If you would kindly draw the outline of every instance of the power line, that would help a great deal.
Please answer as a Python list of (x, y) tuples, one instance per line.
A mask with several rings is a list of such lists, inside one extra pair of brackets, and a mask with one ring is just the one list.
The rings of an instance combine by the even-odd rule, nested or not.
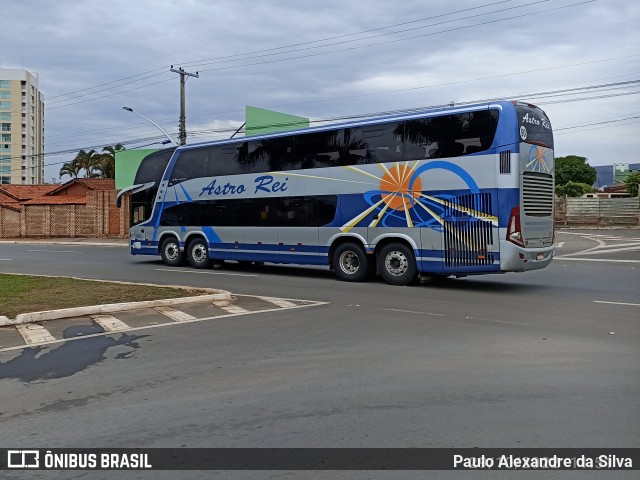
[[(202, 72), (254, 66), (299, 59), (342, 52), (360, 48), (366, 48), (393, 43), (462, 30), (515, 19), (531, 15), (527, 13), (504, 18), (491, 20), (471, 25), (467, 25), (429, 33), (381, 42), (345, 48), (312, 54), (278, 59), (262, 62), (247, 63), (209, 69), (199, 70)], [(497, 13), (501, 13), (510, 10), (517, 9), (551, 1), (549, 0), (538, 0), (538, 1), (523, 5), (501, 9), (451, 20), (414, 28), (401, 30), (392, 33), (396, 34), (423, 28), (428, 28), (440, 25)], [(92, 98), (69, 103), (73, 98), (59, 101), (54, 103), (63, 103), (59, 105), (48, 108), (55, 109), (101, 99), (170, 81), (166, 80), (150, 83), (132, 88), (111, 93)], [(539, 14), (577, 6), (597, 1), (595, 0), (586, 0), (575, 3), (533, 12)], [(476, 7), (457, 11), (431, 17), (427, 17), (427, 19), (436, 18), (495, 5), (507, 2), (495, 2)], [(331, 46), (376, 38), (384, 35), (376, 35), (359, 39), (348, 40), (320, 46), (322, 47)], [(251, 55), (250, 53), (218, 58), (234, 58), (242, 61), (254, 58), (259, 58), (260, 55), (243, 58), (237, 58), (243, 55)], [(150, 73), (156, 72), (158, 69), (111, 82), (101, 85), (107, 85)], [(183, 65), (193, 66), (206, 65), (207, 60), (187, 62)], [(306, 49), (290, 49), (276, 54), (280, 55), (304, 50)], [(390, 28), (394, 26), (385, 26), (359, 33), (363, 33)], [(150, 75), (134, 81), (151, 78), (162, 74), (156, 73), (154, 75)], [(305, 43), (313, 43), (326, 41), (328, 39), (324, 39)], [(54, 98), (71, 95), (75, 92), (56, 96)], [(113, 87), (110, 87), (93, 93), (111, 90)], [(284, 47), (275, 47), (275, 49), (285, 49), (290, 47), (286, 46)], [(79, 91), (90, 90), (97, 87), (90, 87)], [(356, 34), (348, 34), (340, 37), (345, 37)], [(132, 82), (123, 82), (122, 86)], [(414, 22), (404, 22), (405, 25)], [(297, 46), (301, 44), (293, 44), (290, 46)], [(307, 48), (318, 48), (317, 46)], [(329, 40), (335, 37), (328, 37)], [(425, 19), (415, 21), (424, 21)]]
[[(528, 98), (535, 97), (554, 96), (560, 94), (583, 93), (586, 91), (602, 89), (607, 87), (625, 85), (633, 85), (640, 83), (640, 79), (631, 81), (578, 87), (568, 89), (549, 90), (542, 92), (533, 92), (526, 94), (502, 96), (479, 100), (466, 101), (458, 103), (457, 105), (466, 105), (478, 103), (483, 103), (514, 98)], [(321, 123), (332, 122), (362, 118), (368, 118), (417, 112), (446, 106), (446, 104), (441, 105), (432, 106), (362, 114), (358, 114), (313, 120), (310, 123)], [(624, 95), (638, 94), (640, 91), (631, 91), (633, 92), (611, 93), (604, 95), (561, 100), (559, 101), (566, 102), (580, 101), (600, 98), (606, 98)], [(223, 133), (231, 131), (235, 129), (218, 129), (214, 130), (204, 130), (189, 132), (189, 135), (211, 133)], [(158, 139), (164, 137), (146, 137), (144, 138), (115, 143), (133, 143)], [(80, 149), (63, 150), (58, 152), (47, 152), (43, 155), (51, 155), (61, 153), (71, 153)], [(92, 147), (85, 147), (82, 149), (98, 148), (102, 145), (97, 145)], [(546, 102), (538, 102), (538, 104), (542, 104)], [(549, 103), (559, 102), (554, 101)]]
[[(241, 53), (212, 59), (198, 60), (182, 63), (182, 65), (189, 66), (193, 66), (200, 63), (213, 60), (237, 58), (258, 53), (276, 50), (284, 50), (303, 45), (323, 42), (339, 38), (343, 38), (396, 27), (451, 15), (463, 12), (487, 7), (503, 3), (508, 3), (513, 0), (503, 0), (470, 8), (433, 16), (411, 21), (380, 27), (359, 32), (324, 38), (307, 42), (298, 43), (250, 52)], [(70, 96), (78, 93), (98, 89), (102, 87), (114, 84), (123, 84), (131, 83), (163, 74), (169, 66), (166, 66), (151, 70), (94, 86), (57, 95), (48, 99), (53, 99)], [(102, 91), (108, 91), (114, 87), (110, 87), (90, 93), (98, 93)], [(155, 83), (146, 86), (155, 85)], [(126, 91), (118, 93), (126, 93)], [(60, 102), (56, 101), (54, 104)], [(135, 78), (136, 80), (130, 81)]]
[(184, 63), (182, 64), (186, 66), (194, 66), (207, 62), (216, 61), (238, 57), (251, 55), (296, 47), (329, 41), (341, 38), (351, 37), (371, 32), (378, 31), (421, 22), (434, 19), (483, 8), (503, 3), (509, 3), (514, 0), (502, 0), (496, 2), (438, 15), (423, 18), (419, 19), (375, 28), (352, 33), (327, 37), (320, 39), (264, 49), (231, 55), (224, 56), (201, 60), (197, 60)]
[[(500, 22), (526, 17), (532, 14), (527, 13), (495, 20), (491, 20), (471, 25), (467, 25), (439, 31), (413, 36), (364, 45), (349, 47), (344, 47), (339, 50), (335, 50), (291, 57), (258, 62), (227, 66), (199, 70), (202, 72), (227, 70), (237, 68), (254, 66), (270, 64), (284, 61), (288, 61), (301, 59), (336, 53), (342, 53), (346, 51), (383, 45), (432, 36), (444, 33), (463, 30)], [(535, 12), (537, 14), (550, 12), (594, 2), (597, 0), (585, 0), (583, 1), (558, 7), (551, 8)]]
[[(278, 108), (282, 107), (306, 105), (310, 104), (340, 100), (359, 98), (370, 96), (383, 95), (438, 87), (449, 86), (507, 77), (512, 76), (528, 74), (553, 70), (570, 68), (631, 58), (640, 56), (640, 55), (628, 55), (630, 56), (615, 57), (571, 64), (555, 66), (489, 76), (443, 83), (439, 84), (424, 85), (413, 87), (362, 94), (329, 98), (300, 102), (271, 105), (266, 106), (269, 108)], [(73, 136), (75, 139), (79, 136), (110, 131), (121, 130), (121, 126), (56, 135), (51, 135), (46, 138), (48, 139)], [(231, 111), (212, 112), (201, 114), (195, 114), (191, 117), (211, 116), (234, 113), (241, 113), (245, 110), (229, 110)], [(173, 119), (166, 119), (158, 121), (159, 123), (168, 122)], [(625, 75), (635, 75), (639, 72), (633, 72)], [(176, 131), (164, 125), (168, 129), (175, 133)], [(138, 124), (142, 127), (146, 127), (146, 124)]]
[[(517, 98), (552, 98), (562, 95), (574, 95), (589, 92), (603, 91), (637, 85), (640, 80), (629, 80), (629, 81), (600, 84), (536, 92), (531, 92), (527, 94), (510, 95), (479, 100), (460, 102), (456, 105), (465, 105)], [(150, 142), (159, 143), (163, 136), (150, 136), (136, 139), (115, 141), (82, 147), (29, 155), (17, 155), (10, 158), (15, 159), (25, 157), (50, 157), (72, 153), (76, 153), (80, 150), (94, 150), (116, 144), (129, 145), (144, 142)], [(367, 118), (418, 112), (447, 106), (447, 104), (430, 106), (362, 114), (357, 114), (312, 120), (311, 123), (317, 124)], [(582, 101), (638, 94), (640, 91), (609, 93), (601, 95), (537, 102), (538, 105), (553, 103), (562, 103)], [(587, 126), (602, 124), (611, 124), (633, 120), (639, 117), (627, 117), (571, 127), (566, 127), (556, 130), (561, 131)], [(224, 129), (210, 129), (187, 132), (191, 136), (196, 136), (217, 133), (226, 133), (235, 131), (235, 128), (226, 128)], [(67, 163), (63, 162), (45, 163), (44, 167)], [(20, 169), (15, 167), (14, 172)]]

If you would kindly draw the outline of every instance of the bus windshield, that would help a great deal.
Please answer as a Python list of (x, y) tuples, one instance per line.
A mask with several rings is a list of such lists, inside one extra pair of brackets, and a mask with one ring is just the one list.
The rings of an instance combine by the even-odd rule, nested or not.
[(520, 139), (524, 142), (539, 145), (553, 149), (553, 136), (550, 121), (544, 112), (540, 109), (533, 106), (518, 104), (516, 110), (518, 117)]

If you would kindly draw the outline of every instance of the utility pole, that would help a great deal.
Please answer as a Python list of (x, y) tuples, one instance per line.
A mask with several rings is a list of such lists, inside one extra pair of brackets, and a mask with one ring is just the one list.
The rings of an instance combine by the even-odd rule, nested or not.
[(170, 71), (176, 73), (180, 74), (180, 112), (179, 133), (179, 137), (180, 145), (186, 145), (186, 125), (185, 102), (185, 76), (199, 78), (198, 72), (192, 73), (187, 72), (181, 67), (177, 69), (174, 69), (172, 64)]

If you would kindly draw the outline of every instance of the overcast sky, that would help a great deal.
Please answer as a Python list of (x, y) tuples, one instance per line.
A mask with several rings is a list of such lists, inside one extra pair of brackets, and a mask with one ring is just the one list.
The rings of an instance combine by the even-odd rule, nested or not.
[(147, 121), (121, 108), (126, 105), (156, 121), (177, 139), (179, 111), (179, 75), (170, 72), (170, 65), (199, 73), (199, 78), (187, 78), (186, 89), (188, 143), (229, 137), (244, 120), (245, 105), (269, 108), (314, 119), (329, 119), (350, 115), (497, 98), (517, 99), (537, 104), (547, 112), (555, 130), (556, 156), (577, 155), (587, 157), (591, 165), (640, 162), (635, 145), (640, 123), (640, 63), (640, 3), (636, 0), (515, 0), (511, 1), (359, 0), (168, 1), (164, 0), (6, 0), (2, 2), (0, 68), (24, 68), (37, 75), (45, 101), (45, 179), (57, 178), (61, 164), (72, 159), (79, 149), (124, 143), (128, 149), (161, 141), (162, 133)]

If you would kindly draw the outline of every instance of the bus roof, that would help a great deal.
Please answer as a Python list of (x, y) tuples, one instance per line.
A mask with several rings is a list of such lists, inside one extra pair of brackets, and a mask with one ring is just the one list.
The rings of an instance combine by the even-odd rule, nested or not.
[[(274, 138), (318, 132), (328, 131), (341, 128), (352, 128), (394, 121), (408, 120), (446, 114), (471, 112), (485, 109), (494, 108), (501, 109), (505, 107), (514, 109), (515, 103), (510, 101), (496, 101), (494, 102), (489, 102), (466, 105), (429, 107), (417, 109), (403, 110), (398, 113), (388, 112), (379, 116), (368, 116), (362, 119), (285, 131), (253, 136), (202, 142), (178, 147), (177, 152), (185, 150), (207, 146), (231, 144)], [(533, 105), (527, 104), (531, 107), (538, 108)]]

